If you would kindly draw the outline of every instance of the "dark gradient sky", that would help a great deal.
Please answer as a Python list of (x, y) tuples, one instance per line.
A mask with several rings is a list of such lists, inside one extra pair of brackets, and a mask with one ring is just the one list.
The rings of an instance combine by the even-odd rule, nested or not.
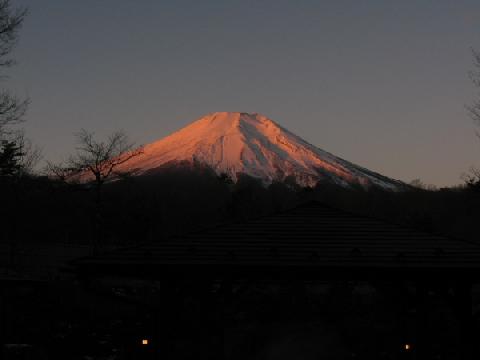
[(428, 183), (447, 185), (461, 183), (460, 175), (472, 165), (480, 165), (480, 143), (474, 133), (475, 128), (464, 108), (474, 97), (475, 91), (466, 74), (473, 67), (469, 47), (480, 48), (480, 0), (371, 1), (281, 1), (176, 0), (172, 1), (122, 0), (22, 0), (15, 3), (29, 7), (30, 13), (25, 23), (15, 55), (20, 64), (11, 71), (7, 85), (18, 94), (30, 96), (32, 101), (25, 127), (32, 140), (43, 148), (46, 159), (59, 160), (74, 149), (73, 133), (81, 128), (94, 130), (101, 136), (121, 127), (138, 143), (147, 143), (162, 137), (207, 113), (215, 111), (241, 111), (262, 113), (314, 144), (341, 157), (389, 176), (406, 181), (419, 178)]

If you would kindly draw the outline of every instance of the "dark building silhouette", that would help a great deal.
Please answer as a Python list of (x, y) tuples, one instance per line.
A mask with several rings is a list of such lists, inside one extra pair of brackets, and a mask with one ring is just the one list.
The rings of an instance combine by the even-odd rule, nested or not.
[[(233, 223), (162, 242), (155, 242), (78, 260), (71, 264), (87, 286), (101, 277), (150, 279), (160, 282), (162, 295), (157, 302), (158, 320), (157, 337), (167, 341), (170, 326), (181, 324), (180, 315), (185, 299), (192, 298), (205, 305), (212, 302), (212, 292), (216, 298), (215, 303), (224, 308), (250, 284), (257, 283), (269, 284), (288, 283), (295, 296), (303, 292), (305, 283), (324, 283), (367, 282), (374, 285), (383, 284), (399, 288), (398, 302), (407, 314), (409, 309), (414, 322), (414, 334), (404, 341), (405, 356), (421, 359), (430, 357), (439, 339), (433, 338), (429, 312), (432, 305), (433, 297), (445, 299), (455, 317), (458, 339), (458, 358), (469, 359), (474, 356), (477, 331), (472, 314), (472, 287), (480, 276), (480, 248), (478, 244), (417, 231), (336, 209), (317, 202), (311, 202), (293, 209), (243, 223)], [(217, 325), (218, 336), (224, 343), (225, 311), (219, 311), (211, 318)], [(218, 358), (229, 358), (224, 352), (226, 344), (219, 345)], [(411, 296), (401, 294), (407, 293), (409, 288)]]

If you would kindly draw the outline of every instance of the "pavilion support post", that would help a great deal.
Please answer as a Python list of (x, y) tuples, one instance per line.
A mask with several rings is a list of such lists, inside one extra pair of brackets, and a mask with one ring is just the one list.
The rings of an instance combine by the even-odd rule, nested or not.
[(233, 280), (228, 277), (222, 280), (220, 291), (220, 304), (221, 304), (218, 315), (217, 329), (219, 338), (219, 344), (218, 359), (222, 360), (226, 359), (226, 338), (225, 334), (227, 325), (227, 310), (229, 305), (232, 301), (233, 291)]
[(4, 356), (4, 345), (6, 338), (6, 328), (4, 314), (4, 291), (3, 287), (0, 287), (0, 360), (3, 360)]
[(155, 309), (155, 340), (154, 338), (155, 344), (155, 359), (165, 358), (165, 354), (163, 346), (165, 330), (164, 332), (164, 318), (163, 305), (161, 305)]
[(460, 339), (460, 351), (462, 360), (468, 360), (473, 359), (473, 339), (474, 341), (473, 333), (474, 329), (473, 325), (472, 308), (472, 291), (471, 293), (472, 284), (467, 281), (456, 282), (454, 289), (454, 302), (453, 302), (459, 325)]
[(428, 289), (426, 283), (422, 281), (418, 281), (416, 284), (416, 300), (415, 298), (416, 306), (416, 340), (414, 346), (414, 358), (417, 360), (422, 360), (428, 357), (429, 340), (428, 319)]
[(177, 293), (176, 284), (173, 282), (167, 282), (163, 285), (159, 306), (156, 313), (157, 322), (156, 331), (156, 359), (169, 359), (173, 358), (173, 353), (175, 337), (178, 331), (178, 324), (181, 302), (181, 300)]

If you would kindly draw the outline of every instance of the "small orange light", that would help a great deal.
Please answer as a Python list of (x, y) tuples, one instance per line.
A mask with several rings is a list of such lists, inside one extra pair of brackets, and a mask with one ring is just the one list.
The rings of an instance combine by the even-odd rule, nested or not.
[(142, 345), (148, 345), (149, 342), (148, 339), (143, 339), (142, 341)]
[(409, 350), (411, 350), (411, 345), (409, 344), (405, 344), (404, 347), (404, 349), (408, 351)]

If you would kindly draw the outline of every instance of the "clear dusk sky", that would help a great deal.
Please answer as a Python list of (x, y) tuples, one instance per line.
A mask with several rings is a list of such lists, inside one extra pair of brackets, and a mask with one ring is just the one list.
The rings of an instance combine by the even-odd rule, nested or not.
[(276, 0), (189, 0), (17, 0), (15, 4), (29, 7), (29, 14), (20, 33), (20, 42), (14, 53), (19, 64), (9, 72), (10, 80), (2, 83), (20, 96), (29, 96), (32, 102), (24, 126), (29, 137), (42, 148), (45, 158), (57, 161), (74, 150), (73, 133), (82, 128), (93, 130), (100, 136), (122, 128), (136, 143), (148, 143), (163, 137), (207, 113), (217, 111), (260, 112), (318, 147), (385, 175), (405, 181), (420, 178), (425, 182), (442, 186), (461, 183), (460, 175), (472, 165), (480, 166), (480, 140), (475, 137), (475, 127), (465, 111), (465, 105), (471, 102), (476, 93), (467, 73), (473, 68), (470, 47), (480, 49), (480, 1), (476, 0), (366, 0), (336, 1)]

